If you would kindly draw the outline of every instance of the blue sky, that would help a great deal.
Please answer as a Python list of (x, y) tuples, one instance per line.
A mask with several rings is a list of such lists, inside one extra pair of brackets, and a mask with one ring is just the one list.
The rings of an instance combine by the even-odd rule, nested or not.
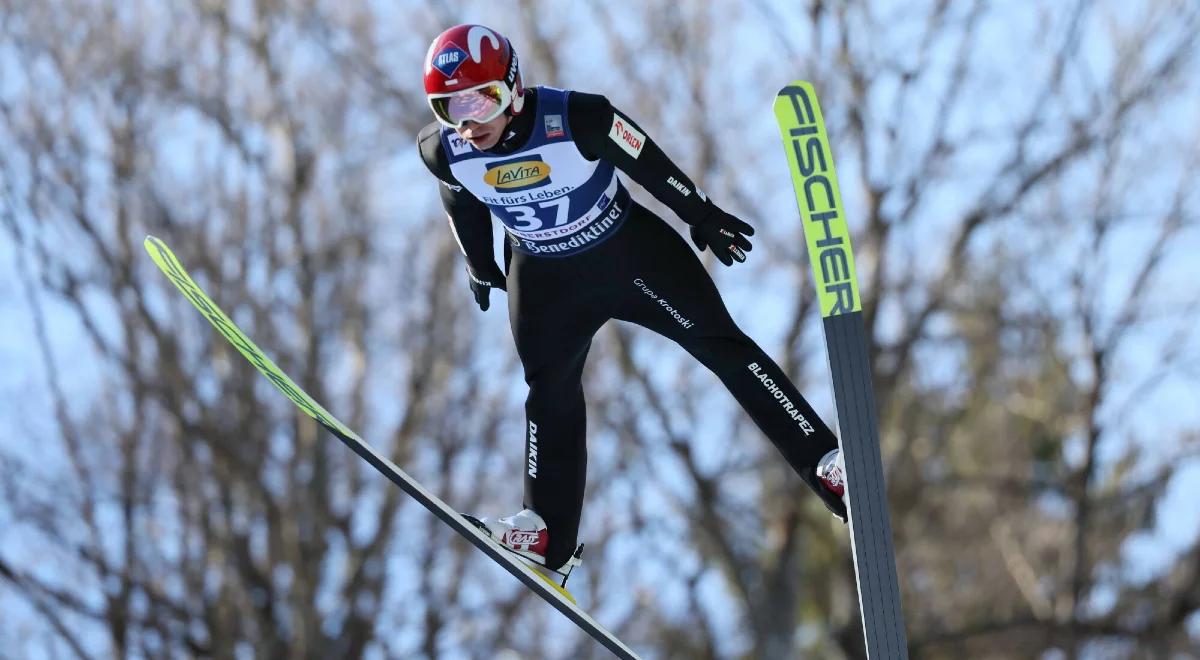
[[(766, 11), (729, 2), (713, 12), (738, 12), (749, 19), (734, 33), (714, 33), (705, 48), (714, 76), (726, 81), (738, 103), (703, 99), (714, 114), (736, 108), (736, 122), (715, 122), (724, 168), (751, 167), (756, 172), (757, 208), (743, 210), (760, 229), (760, 250), (785, 249), (766, 245), (772, 236), (794, 234), (795, 212), (769, 107), (774, 91), (790, 78), (826, 76), (803, 46), (817, 37), (794, 29), (797, 22), (781, 3)], [(0, 241), (0, 361), (18, 367), (0, 373), (0, 419), (19, 431), (0, 440), (5, 448), (48, 471), (38, 439), (54, 436), (45, 374), (33, 340), (34, 322), (17, 269), (18, 245)], [(763, 310), (791, 308), (796, 286), (810, 286), (807, 272), (765, 273), (753, 257), (747, 268), (718, 271), (718, 278), (736, 318), (774, 355), (783, 341), (783, 318)], [(436, 188), (405, 143), (404, 149), (380, 162), (370, 206), (378, 215), (396, 220), (378, 233), (383, 244), (398, 247), (425, 218), (439, 217)], [(1200, 463), (1194, 460), (1175, 478), (1155, 533), (1129, 544), (1129, 572), (1152, 575), (1175, 551), (1193, 541), (1198, 529), (1191, 503), (1200, 499)], [(1200, 423), (1200, 406), (1196, 406), (1195, 379), (1173, 378), (1127, 413), (1122, 435), (1155, 448)], [(995, 57), (997, 79), (972, 80), (982, 93), (994, 82), (1001, 91), (1022, 85), (1003, 73), (1027, 65), (1022, 56), (1044, 35), (1036, 27), (1042, 19), (1059, 27), (1063, 15), (1053, 12), (1049, 19), (1035, 11), (1018, 7), (985, 24), (972, 51)], [(42, 297), (49, 341), (64, 377), (66, 395), (81, 408), (102, 399), (103, 364), (79, 356), (86, 337), (74, 315), (48, 297)], [(539, 75), (534, 58), (527, 57), (526, 80), (606, 92), (621, 107), (635, 105), (618, 71), (594, 67), (595, 36), (585, 31), (562, 52), (563, 80), (548, 81)], [(1127, 167), (1158, 168), (1173, 172), (1186, 166), (1171, 159), (1180, 136), (1197, 136), (1197, 90), (1193, 86), (1177, 105), (1165, 105), (1143, 120), (1155, 127), (1147, 133), (1163, 163), (1129, 163)], [(178, 136), (160, 146), (196, 159), (163, 158), (173, 178), (184, 179), (193, 167), (215, 158), (215, 133), (185, 114), (167, 125)], [(1156, 293), (1165, 308), (1200, 281), (1200, 266), (1184, 255), (1200, 243), (1194, 229), (1183, 235)], [(1096, 35), (1118, 34), (1133, 10), (1110, 1), (1093, 14), (1083, 48), (1100, 74), (1116, 64)], [(695, 157), (695, 141), (675, 133), (673, 120), (696, 111), (686, 99), (674, 102), (662, 117), (634, 116), (682, 162)], [(380, 46), (400, 61), (414, 61), (413, 76), (394, 75), (406, 91), (417, 93), (416, 75), (425, 40), (407, 36), (397, 24), (378, 23)], [(1099, 290), (1102, 295), (1119, 295), (1130, 278), (1121, 255), (1139, 245), (1136, 227), (1129, 228), (1104, 248), (1109, 271)], [(854, 152), (842, 149), (837, 155), (851, 221), (862, 214), (861, 191), (845, 173), (855, 170)], [(478, 321), (484, 336), (505, 346), (509, 340), (504, 299), (493, 297), (494, 309)], [(1151, 176), (1140, 190), (1128, 190), (1130, 213), (1159, 211), (1154, 190), (1174, 181)], [(959, 189), (938, 193), (934, 211), (922, 214), (920, 232), (929, 232), (965, 198)], [(516, 25), (503, 6), (474, 2), (462, 14), (504, 29)], [(1119, 359), (1121, 369), (1143, 370), (1154, 345), (1167, 339), (1152, 332)], [(832, 407), (826, 381), (818, 373), (804, 389), (822, 415), (831, 416)], [(648, 52), (641, 59), (640, 75), (671, 85), (682, 83)], [(918, 113), (914, 124), (906, 127), (917, 141), (946, 117)], [(767, 17), (779, 18), (778, 31), (796, 39), (791, 45), (760, 38)], [(898, 34), (914, 27), (903, 13), (891, 10), (878, 15), (877, 22), (893, 24)], [(0, 75), (0, 98), (20, 94), (21, 75)], [(982, 104), (977, 110), (999, 129), (1009, 108)], [(12, 50), (0, 45), (0, 73), (14, 72), (21, 65)], [(621, 27), (633, 41), (650, 41), (641, 22), (633, 20)], [(566, 29), (577, 16), (545, 16), (547, 31)], [(0, 532), (4, 552), (21, 552), (25, 540)], [(805, 345), (815, 352), (822, 349), (817, 323), (807, 330)], [(730, 199), (733, 193), (695, 177), (715, 199)], [(437, 19), (422, 11), (412, 23), (434, 33)], [(832, 79), (824, 103), (838, 103), (843, 80)], [(642, 345), (644, 362), (667, 344), (651, 338)], [(918, 46), (900, 41), (895, 56), (901, 60)], [(872, 177), (887, 177), (887, 162), (870, 167)], [(932, 51), (945, 58), (955, 44), (937, 44)], [(386, 425), (388, 415), (381, 399), (376, 423)], [(867, 110), (882, 116), (890, 110), (883, 95), (879, 107)], [(1022, 75), (1036, 76), (1044, 63), (1034, 62)], [(591, 7), (582, 13), (593, 21), (604, 8)], [(976, 155), (982, 163), (996, 160), (985, 148)], [(1108, 458), (1114, 457), (1122, 442), (1105, 445)], [(607, 10), (618, 14), (629, 7), (606, 4)], [(1011, 240), (1048, 240), (1043, 236), (1025, 235)], [(1080, 169), (1081, 184), (1097, 173)], [(397, 195), (395, 181), (413, 182)], [(719, 453), (722, 442), (714, 441), (703, 446)], [(119, 321), (113, 317), (104, 326), (112, 332)], [(385, 17), (389, 3), (375, 3)], [(18, 222), (33, 222), (17, 209)], [(973, 178), (967, 174), (960, 182), (969, 188)], [(1062, 245), (1076, 247), (1067, 235)], [(497, 354), (497, 367), (508, 359)], [(1194, 348), (1196, 336), (1184, 339)], [(1198, 208), (1194, 195), (1188, 208)], [(510, 34), (520, 43), (521, 31)], [(938, 79), (926, 83), (936, 90)]]

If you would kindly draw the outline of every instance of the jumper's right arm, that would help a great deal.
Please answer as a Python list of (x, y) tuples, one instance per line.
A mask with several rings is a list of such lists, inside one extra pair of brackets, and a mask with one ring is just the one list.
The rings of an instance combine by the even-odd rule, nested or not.
[(440, 197), (448, 219), (452, 233), (465, 257), (472, 288), (482, 308), (487, 309), (487, 293), (479, 287), (505, 289), (505, 276), (495, 260), (490, 210), (459, 183), (450, 170), (441, 142), (439, 125), (433, 122), (420, 131), (417, 142), (422, 161), (440, 183)]

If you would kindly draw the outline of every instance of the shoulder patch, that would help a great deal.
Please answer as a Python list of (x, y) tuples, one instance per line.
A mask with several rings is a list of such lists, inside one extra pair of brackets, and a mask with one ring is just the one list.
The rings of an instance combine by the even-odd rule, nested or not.
[(647, 137), (618, 112), (613, 111), (613, 122), (608, 136), (631, 156), (635, 159), (639, 157)]
[(547, 138), (554, 138), (563, 137), (565, 133), (563, 126), (562, 114), (548, 114), (544, 116), (544, 124), (545, 134)]

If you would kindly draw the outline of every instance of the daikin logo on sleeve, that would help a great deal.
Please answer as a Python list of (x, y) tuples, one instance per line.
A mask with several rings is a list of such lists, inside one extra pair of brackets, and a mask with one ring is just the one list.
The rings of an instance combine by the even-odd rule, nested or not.
[(670, 185), (676, 189), (685, 197), (689, 196), (691, 194), (691, 190), (687, 188), (684, 184), (676, 179), (672, 176), (669, 176), (667, 181)]
[(626, 119), (614, 111), (613, 123), (609, 134), (610, 138), (635, 159), (639, 157), (647, 137), (637, 129)]

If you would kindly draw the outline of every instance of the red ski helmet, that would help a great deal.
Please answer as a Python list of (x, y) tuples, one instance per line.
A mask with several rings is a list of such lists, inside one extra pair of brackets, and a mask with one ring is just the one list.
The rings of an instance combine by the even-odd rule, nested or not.
[(524, 94), (517, 56), (509, 40), (489, 28), (480, 25), (464, 24), (449, 28), (434, 39), (427, 52), (424, 67), (424, 83), (427, 100), (438, 121), (450, 127), (458, 127), (468, 120), (479, 122), (491, 121), (505, 112), (518, 115), (523, 107)]

